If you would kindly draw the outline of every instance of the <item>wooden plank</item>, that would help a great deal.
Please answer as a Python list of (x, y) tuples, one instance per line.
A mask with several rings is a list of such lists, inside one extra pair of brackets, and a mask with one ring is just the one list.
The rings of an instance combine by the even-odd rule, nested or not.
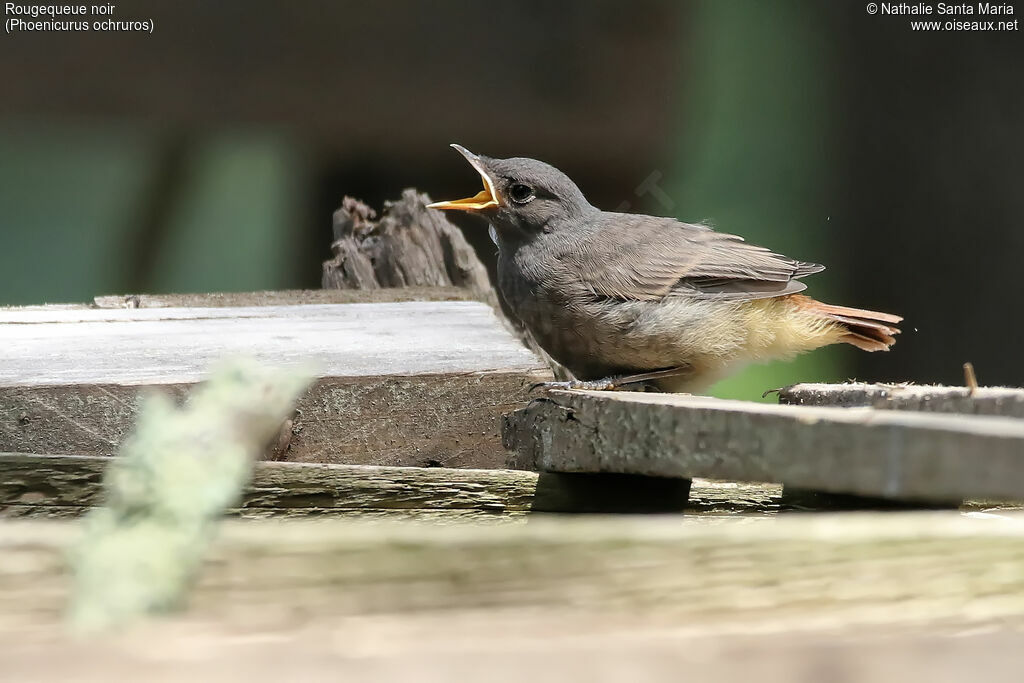
[[(300, 462), (465, 467), (503, 467), (507, 454), (500, 446), (500, 416), (520, 406), (530, 384), (547, 376), (544, 370), (535, 373), (492, 372), (371, 377), (328, 377), (319, 379), (298, 402), (287, 447), (277, 459)], [(74, 384), (65, 386), (0, 387), (0, 450), (25, 452), (112, 455), (133, 426), (138, 395), (152, 387), (116, 384)], [(159, 385), (161, 389), (183, 400), (192, 384)]]
[(9, 680), (107, 683), (112, 680), (261, 682), (347, 680), (402, 683), (480, 680), (497, 683), (588, 681), (611, 683), (627, 680), (654, 681), (706, 680), (721, 683), (822, 683), (829, 680), (845, 683), (961, 683), (982, 677), (987, 682), (1018, 681), (1024, 637), (1011, 628), (933, 629), (925, 631), (817, 632), (809, 628), (767, 633), (699, 633), (697, 629), (613, 615), (596, 619), (545, 612), (533, 615), (447, 613), (443, 614), (352, 617), (322, 621), (301, 628), (277, 624), (256, 624), (233, 630), (214, 623), (175, 619), (102, 639), (70, 638), (59, 633), (13, 634), (0, 643), (0, 657)]
[(0, 312), (0, 344), (6, 352), (0, 359), (0, 451), (111, 455), (133, 424), (137, 394), (154, 385), (181, 397), (190, 385), (202, 378), (209, 364), (224, 356), (245, 355), (276, 365), (312, 363), (322, 377), (299, 402), (283, 460), (400, 465), (501, 466), (505, 458), (498, 433), (500, 416), (523, 401), (529, 384), (550, 377), (550, 372), (503, 327), (486, 304), (469, 301), (207, 308), (17, 310)]
[(97, 296), (89, 303), (55, 303), (21, 306), (0, 306), (0, 312), (77, 310), (97, 308), (117, 309), (128, 308), (200, 308), (297, 305), (314, 304), (383, 303), (395, 303), (411, 301), (448, 301), (483, 300), (480, 296), (462, 287), (448, 286), (425, 287), (393, 287), (370, 290), (272, 290), (245, 292), (185, 293), (157, 294), (117, 294)]
[[(347, 615), (509, 610), (593, 614), (631, 614), (678, 625), (711, 629), (738, 625), (755, 630), (770, 624), (903, 624), (1024, 622), (1024, 521), (1020, 518), (974, 519), (950, 512), (786, 515), (721, 525), (682, 524), (675, 518), (643, 516), (532, 518), (528, 524), (487, 526), (360, 523), (350, 521), (228, 522), (220, 530), (189, 601), (189, 619), (210, 620), (240, 628), (273, 623), (303, 624)], [(0, 522), (0, 629), (22, 630), (56, 623), (68, 598), (69, 579), (65, 553), (78, 537), (79, 527), (64, 522)]]
[(0, 360), (0, 385), (57, 385), (89, 383), (122, 384), (170, 384), (200, 380), (210, 362), (233, 352), (280, 364), (307, 362), (319, 365), (322, 376), (364, 376), (526, 371), (538, 368), (540, 362), (501, 326), (488, 305), (469, 301), (204, 308), (0, 311), (0, 340), (6, 352)]
[(271, 306), (321, 304), (376, 303), (392, 303), (418, 301), (454, 301), (475, 300), (479, 298), (472, 292), (462, 287), (418, 287), (382, 288), (371, 290), (332, 290), (326, 289), (304, 290), (280, 290), (241, 292), (163, 294), (126, 294), (98, 296), (93, 299), (93, 308), (193, 308)]
[[(251, 483), (246, 487), (240, 508), (254, 510), (293, 510), (400, 509), (520, 511), (529, 510), (533, 504), (537, 477), (536, 473), (511, 470), (489, 470), (338, 465), (313, 465), (294, 463), (261, 462), (256, 465)], [(0, 454), (0, 503), (21, 503), (87, 507), (99, 504), (102, 494), (100, 481), (110, 459), (101, 457), (75, 456), (43, 456), (31, 454)]]
[[(234, 513), (244, 517), (329, 515), (366, 517), (374, 513), (400, 512), (403, 518), (428, 518), (440, 521), (487, 518), (499, 514), (580, 511), (581, 505), (572, 488), (557, 478), (519, 470), (490, 470), (283, 463), (257, 462), (251, 483), (246, 487), (240, 506)], [(99, 457), (0, 453), (0, 516), (12, 517), (35, 516), (67, 517), (79, 515), (102, 500), (101, 479), (110, 459)], [(698, 480), (692, 488), (687, 509), (690, 513), (751, 514), (777, 511), (782, 488)]]
[[(231, 517), (248, 520), (258, 520), (284, 518), (295, 519), (319, 519), (327, 516), (334, 519), (355, 520), (371, 520), (425, 522), (432, 525), (463, 524), (468, 523), (490, 525), (526, 523), (528, 516), (534, 514), (526, 511), (489, 511), (470, 509), (374, 509), (348, 508), (324, 508), (304, 507), (300, 508), (238, 508), (227, 511)], [(78, 506), (69, 506), (33, 504), (0, 505), (0, 519), (69, 520), (80, 518), (93, 508)], [(709, 515), (701, 519), (712, 519)]]
[(612, 472), (654, 476), (776, 482), (800, 488), (885, 498), (954, 501), (970, 498), (1005, 500), (1024, 500), (1024, 422), (1010, 418), (881, 411), (868, 408), (832, 408), (758, 404), (693, 396), (618, 392), (553, 391), (506, 419), (505, 444), (517, 452), (514, 465), (554, 472)]
[(968, 387), (958, 387), (904, 384), (897, 385), (881, 384), (850, 383), (836, 385), (807, 383), (788, 386), (779, 390), (779, 402), (792, 405), (848, 407), (869, 407), (879, 409), (904, 410), (928, 412), (957, 413), (1024, 418), (1024, 389), (1003, 387), (982, 387), (973, 392)]

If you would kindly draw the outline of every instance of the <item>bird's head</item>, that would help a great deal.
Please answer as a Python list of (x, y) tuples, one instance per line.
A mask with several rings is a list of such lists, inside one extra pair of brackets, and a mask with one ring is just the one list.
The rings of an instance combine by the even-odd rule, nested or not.
[(479, 214), (488, 219), (501, 236), (525, 238), (557, 230), (560, 226), (595, 211), (572, 180), (562, 172), (550, 165), (530, 158), (495, 159), (472, 153), (459, 145), (453, 144), (453, 148), (460, 152), (480, 175), (485, 188), (473, 197), (451, 201), (443, 201), (430, 204), (428, 208), (447, 210), (460, 210)]

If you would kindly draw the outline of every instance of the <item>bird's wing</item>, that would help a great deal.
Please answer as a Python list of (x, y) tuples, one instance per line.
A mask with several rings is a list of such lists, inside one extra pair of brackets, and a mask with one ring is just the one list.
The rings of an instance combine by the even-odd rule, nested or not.
[(586, 284), (597, 295), (622, 299), (645, 300), (658, 299), (675, 294), (719, 300), (746, 300), (782, 296), (802, 291), (806, 286), (797, 279), (824, 270), (822, 265), (798, 261), (745, 242), (740, 237), (717, 232), (704, 225), (688, 224), (671, 219), (628, 214), (604, 213), (600, 218), (592, 239), (562, 257), (574, 261)]

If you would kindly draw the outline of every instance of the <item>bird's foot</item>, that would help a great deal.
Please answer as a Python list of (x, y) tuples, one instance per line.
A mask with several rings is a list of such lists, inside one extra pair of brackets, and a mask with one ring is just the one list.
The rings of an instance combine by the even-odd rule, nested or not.
[(531, 393), (539, 389), (546, 391), (555, 389), (570, 390), (568, 389), (599, 391), (610, 391), (619, 390), (621, 385), (615, 382), (616, 378), (606, 378), (598, 380), (579, 380), (561, 381), (539, 382), (532, 384), (529, 390)]
[(593, 380), (580, 380), (541, 382), (531, 385), (530, 392), (540, 389), (547, 391), (554, 389), (572, 389), (598, 391), (644, 391), (657, 392), (661, 391), (655, 380), (683, 374), (689, 370), (684, 367), (657, 370), (638, 374), (614, 376)]

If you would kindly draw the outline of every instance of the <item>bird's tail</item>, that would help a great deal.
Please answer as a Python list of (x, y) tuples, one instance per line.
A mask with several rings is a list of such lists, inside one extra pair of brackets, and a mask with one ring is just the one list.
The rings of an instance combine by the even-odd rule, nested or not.
[(895, 325), (902, 321), (902, 317), (890, 314), (826, 304), (802, 295), (794, 295), (800, 308), (838, 324), (844, 331), (838, 341), (850, 344), (866, 351), (887, 351), (895, 341), (894, 336), (901, 332)]

